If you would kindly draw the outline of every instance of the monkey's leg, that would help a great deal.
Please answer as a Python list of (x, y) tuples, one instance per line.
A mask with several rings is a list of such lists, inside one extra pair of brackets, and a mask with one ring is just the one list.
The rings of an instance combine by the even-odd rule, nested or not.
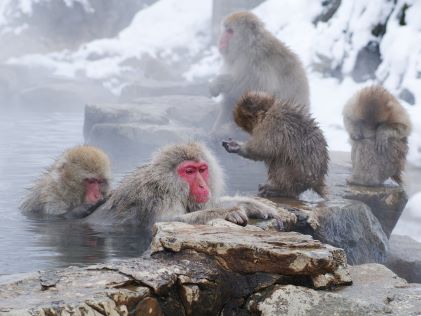
[(352, 148), (352, 175), (347, 179), (347, 183), (352, 185), (375, 186), (379, 186), (384, 182), (385, 178), (383, 177), (384, 169), (383, 157), (377, 153), (374, 140), (370, 139), (365, 139), (360, 141), (354, 141)]
[(258, 189), (258, 196), (261, 197), (287, 197), (288, 195), (283, 191), (279, 189), (277, 189), (269, 184), (265, 183), (267, 184), (259, 184)]

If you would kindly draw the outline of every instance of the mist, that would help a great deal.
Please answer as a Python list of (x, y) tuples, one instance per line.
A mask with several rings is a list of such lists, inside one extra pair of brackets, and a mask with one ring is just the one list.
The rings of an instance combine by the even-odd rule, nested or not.
[[(26, 189), (66, 148), (85, 143), (101, 147), (110, 155), (113, 165), (113, 185), (135, 167), (149, 160), (152, 152), (165, 144), (197, 140), (205, 141), (215, 150), (224, 167), (232, 172), (228, 185), (228, 193), (252, 194), (266, 176), (263, 164), (227, 157), (209, 135), (219, 107), (219, 98), (209, 98), (208, 83), (220, 70), (222, 63), (216, 44), (222, 18), (233, 10), (244, 9), (251, 10), (264, 21), (267, 28), (296, 52), (303, 62), (309, 78), (311, 94), (311, 111), (323, 130), (331, 151), (349, 152), (351, 147), (342, 120), (342, 106), (359, 88), (376, 83), (382, 84), (398, 98), (410, 114), (414, 128), (409, 140), (410, 148), (405, 182), (410, 201), (395, 230), (421, 241), (420, 176), (421, 170), (421, 2), (409, 1), (411, 6), (404, 6), (405, 1), (376, 0), (358, 4), (350, 0), (339, 1), (273, 0), (262, 1), (172, 0), (0, 0), (0, 146), (0, 217), (0, 275), (71, 265), (81, 265), (139, 255), (148, 244), (128, 232), (106, 232), (77, 228), (78, 237), (67, 239), (62, 234), (74, 228), (61, 223), (53, 225), (24, 217), (17, 208)], [(29, 260), (17, 263), (23, 256)]]

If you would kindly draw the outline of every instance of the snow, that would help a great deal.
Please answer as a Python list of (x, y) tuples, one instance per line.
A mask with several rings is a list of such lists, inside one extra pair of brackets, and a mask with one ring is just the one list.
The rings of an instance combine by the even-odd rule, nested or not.
[[(350, 151), (343, 125), (341, 112), (346, 100), (359, 89), (372, 83), (380, 83), (397, 96), (405, 87), (415, 95), (416, 104), (412, 106), (402, 101), (405, 108), (409, 111), (413, 126), (413, 132), (409, 139), (410, 149), (408, 159), (413, 165), (421, 166), (421, 0), (404, 0), (390, 1), (378, 0), (364, 1), (344, 0), (335, 15), (327, 22), (312, 23), (322, 10), (322, 0), (267, 0), (252, 11), (265, 22), (266, 27), (298, 54), (306, 67), (311, 87), (311, 108), (326, 136), (331, 150)], [(215, 46), (209, 47), (210, 37), (212, 5), (212, 0), (161, 0), (137, 13), (130, 25), (114, 38), (92, 41), (74, 51), (63, 51), (45, 55), (30, 55), (9, 60), (10, 64), (44, 67), (56, 75), (76, 78), (83, 76), (101, 81), (117, 94), (125, 83), (124, 76), (132, 70), (125, 61), (147, 54), (170, 62), (184, 60), (192, 65), (183, 75), (186, 80), (207, 80), (216, 75), (221, 64), (221, 59)], [(355, 65), (358, 52), (370, 42), (378, 43), (382, 57), (374, 79), (362, 83), (355, 83), (350, 76)], [(23, 14), (30, 14), (33, 2), (51, 0), (2, 0), (0, 4), (0, 27), (7, 19), (7, 5), (15, 1)], [(412, 198), (407, 208), (420, 214), (421, 194)], [(385, 22), (386, 32), (382, 39), (371, 33), (373, 28)], [(329, 76), (326, 70), (337, 70), (342, 76), (341, 80)], [(77, 1), (88, 7), (90, 0), (63, 0), (67, 5)], [(401, 25), (401, 12), (405, 3), (409, 5), (405, 13), (405, 25)]]
[(393, 231), (393, 234), (403, 235), (407, 235), (421, 242), (421, 227), (420, 223), (421, 219), (421, 192), (418, 192), (410, 198), (404, 210), (405, 218), (401, 218), (398, 222)]
[(16, 59), (10, 59), (8, 63), (30, 66), (36, 65), (51, 69), (54, 74), (70, 77), (76, 77), (83, 74), (89, 78), (106, 80), (110, 77), (119, 75), (128, 69), (122, 63), (131, 58), (136, 58), (144, 54), (148, 54), (175, 61), (180, 58), (174, 51), (183, 49), (183, 55), (193, 56), (204, 50), (209, 41), (209, 34), (211, 14), (211, 0), (203, 0), (199, 1), (191, 0), (161, 0), (138, 12), (129, 26), (118, 34), (117, 38), (96, 40), (88, 43), (74, 52), (66, 51), (44, 55), (29, 55)]

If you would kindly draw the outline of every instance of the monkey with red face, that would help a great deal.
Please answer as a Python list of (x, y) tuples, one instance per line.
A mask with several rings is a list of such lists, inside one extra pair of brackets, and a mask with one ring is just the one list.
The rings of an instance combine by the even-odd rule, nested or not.
[(138, 168), (123, 179), (119, 185), (111, 194), (109, 199), (97, 210), (86, 219), (88, 223), (97, 224), (129, 224), (138, 225), (150, 230), (156, 221), (179, 221), (197, 224), (204, 224), (213, 219), (221, 218), (240, 225), (246, 225), (249, 217), (260, 218), (275, 218), (282, 226), (282, 221), (277, 210), (266, 204), (247, 197), (221, 197), (224, 185), (222, 171), (215, 158), (204, 145), (197, 143), (184, 144), (167, 146), (155, 154), (151, 162)]
[(287, 101), (305, 111), (309, 113), (310, 102), (308, 81), (305, 70), (298, 56), (289, 48), (266, 29), (260, 19), (251, 12), (242, 11), (233, 13), (224, 19), (219, 44), (219, 50), (222, 56), (224, 64), (221, 73), (210, 84), (210, 92), (212, 96), (222, 95), (222, 108), (214, 127), (214, 133), (219, 134), (230, 131), (230, 120), (235, 105), (243, 94), (249, 91), (262, 91), (274, 96), (282, 101)]
[(90, 146), (78, 146), (65, 151), (47, 170), (35, 183), (23, 201), (20, 207), (23, 211), (29, 214), (37, 214), (62, 216), (68, 218), (82, 218), (87, 216), (99, 206), (103, 202), (109, 190), (109, 183), (111, 175), (110, 161), (105, 153), (97, 148)]

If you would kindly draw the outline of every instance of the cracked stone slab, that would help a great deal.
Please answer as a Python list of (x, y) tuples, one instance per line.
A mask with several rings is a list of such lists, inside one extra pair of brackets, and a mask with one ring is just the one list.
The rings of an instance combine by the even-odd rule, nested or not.
[(314, 288), (322, 288), (333, 285), (351, 284), (351, 279), (347, 271), (346, 258), (343, 250), (320, 242), (307, 235), (303, 235), (295, 232), (280, 232), (258, 231), (246, 229), (229, 229), (228, 227), (201, 225), (191, 225), (183, 223), (171, 222), (167, 223), (157, 223), (154, 228), (154, 236), (151, 246), (152, 254), (164, 251), (180, 252), (187, 250), (193, 250), (216, 258), (221, 265), (227, 269), (241, 273), (254, 273), (258, 272), (273, 273), (284, 275), (307, 276), (312, 277)]
[(252, 314), (265, 316), (274, 315), (286, 315), (290, 316), (301, 315), (333, 315), (364, 316), (393, 315), (397, 316), (408, 315), (419, 315), (421, 311), (421, 284), (409, 284), (382, 265), (376, 264), (366, 264), (358, 266), (350, 267), (350, 272), (354, 282), (352, 287), (345, 287), (332, 291), (318, 291), (300, 286), (286, 285), (276, 285), (261, 292), (252, 295), (245, 305), (248, 312)]

